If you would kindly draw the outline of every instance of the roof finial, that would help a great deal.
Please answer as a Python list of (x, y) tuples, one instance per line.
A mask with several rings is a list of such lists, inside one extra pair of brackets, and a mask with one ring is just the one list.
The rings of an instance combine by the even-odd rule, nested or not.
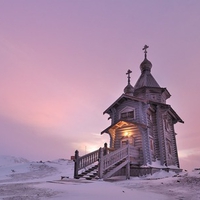
[(141, 50), (144, 50), (145, 56), (145, 60), (147, 57), (147, 48), (149, 48), (149, 46), (145, 45), (143, 49)]
[(127, 76), (128, 74), (128, 85), (130, 85), (130, 77), (131, 79), (130, 74), (133, 72), (129, 69), (126, 74)]

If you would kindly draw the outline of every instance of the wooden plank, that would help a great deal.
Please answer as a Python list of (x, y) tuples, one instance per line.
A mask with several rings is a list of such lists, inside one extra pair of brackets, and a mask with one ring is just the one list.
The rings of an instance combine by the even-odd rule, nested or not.
[(123, 167), (128, 163), (128, 160), (125, 161), (116, 167), (115, 168), (104, 175), (103, 174), (103, 179), (109, 178), (110, 177), (119, 170)]

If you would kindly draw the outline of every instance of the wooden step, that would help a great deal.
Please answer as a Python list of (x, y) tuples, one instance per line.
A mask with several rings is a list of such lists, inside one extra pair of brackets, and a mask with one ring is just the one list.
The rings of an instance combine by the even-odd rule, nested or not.
[(87, 180), (95, 179), (99, 179), (98, 178), (97, 174), (98, 176), (97, 168), (98, 170), (98, 165), (96, 165), (86, 170), (80, 174), (78, 175), (77, 180), (79, 178), (83, 178)]

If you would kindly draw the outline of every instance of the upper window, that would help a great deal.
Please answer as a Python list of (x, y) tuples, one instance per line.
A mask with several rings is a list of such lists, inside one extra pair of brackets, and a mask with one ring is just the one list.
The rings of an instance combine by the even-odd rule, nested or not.
[(121, 113), (121, 119), (133, 119), (134, 117), (134, 111), (128, 111), (130, 112), (125, 112)]
[(119, 119), (124, 120), (131, 120), (135, 119), (136, 115), (135, 117), (135, 108), (128, 106), (124, 107), (119, 113)]

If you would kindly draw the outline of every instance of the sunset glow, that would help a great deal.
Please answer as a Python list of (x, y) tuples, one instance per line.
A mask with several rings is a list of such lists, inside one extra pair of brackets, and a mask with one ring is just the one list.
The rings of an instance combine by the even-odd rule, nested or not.
[(129, 68), (132, 72), (131, 77), (131, 84), (134, 85), (140, 74), (140, 64), (144, 57), (142, 49), (145, 44), (149, 45), (148, 58), (152, 63), (152, 74), (161, 87), (166, 87), (172, 96), (167, 102), (186, 123), (175, 125), (180, 162), (182, 168), (192, 169), (200, 166), (200, 123), (198, 122), (200, 110), (199, 106), (200, 98), (198, 87), (200, 83), (199, 73), (200, 69), (199, 49), (200, 41), (200, 1), (196, 0), (167, 1), (97, 0), (60, 1), (46, 0), (41, 1), (35, 0), (7, 0), (0, 2), (0, 98), (0, 154), (19, 156), (35, 160), (61, 158), (70, 158), (78, 148), (82, 153), (92, 151), (103, 146), (106, 141), (109, 145), (109, 136), (105, 134), (101, 135), (101, 131), (111, 125), (107, 115), (103, 115), (103, 111), (107, 108), (122, 94), (127, 82), (126, 72)]

